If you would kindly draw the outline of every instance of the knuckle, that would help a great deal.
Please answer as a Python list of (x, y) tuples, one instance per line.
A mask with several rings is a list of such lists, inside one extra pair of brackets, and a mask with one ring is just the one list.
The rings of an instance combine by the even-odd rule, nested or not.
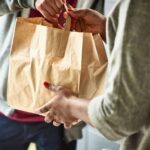
[(40, 8), (44, 8), (45, 6), (44, 2), (43, 4), (42, 2), (40, 5)]
[(41, 3), (45, 2), (47, 0), (36, 0), (39, 1)]
[(41, 9), (41, 5), (37, 3), (36, 6), (36, 7), (39, 11)]
[(56, 100), (58, 100), (62, 97), (61, 94), (57, 94), (56, 96)]
[(41, 107), (40, 112), (40, 113), (44, 113), (45, 112), (43, 107), (42, 109)]
[(49, 111), (49, 107), (47, 106), (46, 105), (43, 109), (43, 113)]

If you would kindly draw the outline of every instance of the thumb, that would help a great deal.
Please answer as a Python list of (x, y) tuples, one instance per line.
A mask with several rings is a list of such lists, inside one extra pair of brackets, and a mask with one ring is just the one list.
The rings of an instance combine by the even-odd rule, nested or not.
[(66, 4), (67, 3), (66, 0), (62, 0), (62, 2)]
[(80, 18), (84, 19), (87, 13), (85, 9), (75, 9), (68, 12), (68, 13), (72, 18), (76, 19)]

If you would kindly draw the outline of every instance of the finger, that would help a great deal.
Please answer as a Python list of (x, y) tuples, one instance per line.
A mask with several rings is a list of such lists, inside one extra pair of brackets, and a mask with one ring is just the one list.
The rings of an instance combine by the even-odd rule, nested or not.
[(60, 86), (52, 85), (51, 87), (51, 91), (52, 90), (56, 92), (59, 92), (63, 90), (62, 86)]
[(57, 127), (61, 125), (62, 124), (56, 121), (53, 121), (53, 125)]
[(53, 125), (57, 127), (61, 125), (61, 120), (58, 116), (58, 114), (55, 114), (54, 120), (53, 121)]
[(54, 114), (51, 112), (50, 112), (45, 116), (44, 121), (47, 123), (51, 123), (54, 119)]
[(68, 10), (71, 11), (75, 9), (70, 5), (70, 4), (66, 5), (68, 6)]
[(55, 12), (56, 13), (60, 13), (60, 9), (61, 10), (57, 5), (55, 0), (53, 1), (55, 2), (47, 1), (49, 2), (49, 6), (52, 7)]
[(54, 17), (56, 14), (55, 10), (51, 7), (53, 6), (49, 4), (50, 5), (46, 5), (42, 6), (42, 9), (46, 10), (49, 14), (50, 15)]
[(78, 19), (78, 15), (73, 11), (68, 11), (68, 16), (69, 14), (72, 18), (77, 20)]
[(49, 102), (47, 103), (36, 110), (35, 112), (39, 114), (48, 112), (49, 110), (50, 112), (51, 106), (51, 102)]
[(62, 2), (66, 4), (66, 0), (62, 0)]
[(71, 96), (72, 95), (77, 96), (77, 94), (72, 92), (72, 91), (66, 88), (64, 88), (61, 86), (57, 86), (53, 84), (46, 82), (44, 82), (44, 86), (50, 90), (57, 93), (57, 94), (61, 96), (64, 95), (67, 97)]
[(81, 28), (80, 23), (78, 20), (75, 25), (75, 30), (79, 32), (81, 32)]
[(90, 9), (72, 9), (74, 10), (70, 11), (70, 14), (72, 12), (78, 16), (79, 17), (84, 17), (90, 12), (88, 11), (93, 11)]
[(44, 84), (45, 87), (54, 92), (57, 92), (62, 90), (63, 88), (61, 86), (57, 86), (53, 84), (49, 83), (45, 81)]
[(49, 11), (48, 13), (46, 9), (43, 9), (40, 11), (41, 13), (44, 17), (45, 18), (50, 22), (54, 24), (58, 24), (58, 19), (56, 17), (52, 17), (49, 13)]
[[(49, 8), (47, 8), (48, 6), (42, 3), (40, 2), (42, 1), (37, 1), (35, 5), (36, 5), (36, 9), (49, 21), (53, 23), (57, 23), (56, 22), (58, 23), (58, 19), (56, 17), (52, 17), (51, 14), (50, 12), (49, 14)], [(53, 12), (53, 11), (51, 8), (50, 10)]]
[(46, 7), (47, 7), (44, 3), (39, 0), (37, 0), (35, 4), (36, 9), (47, 19), (49, 18), (49, 14), (45, 8)]
[(80, 17), (75, 25), (75, 27), (76, 31), (83, 32), (87, 32), (86, 25), (85, 26), (85, 21), (81, 18)]
[(60, 24), (58, 24), (58, 27), (59, 29), (63, 29), (63, 26)]
[(67, 129), (72, 127), (72, 124), (64, 123), (64, 128)]
[(57, 93), (57, 95), (55, 95), (51, 98), (49, 102), (45, 104), (36, 110), (36, 113), (40, 114), (41, 113), (45, 113), (51, 111), (53, 110), (51, 110), (53, 105), (53, 101), (56, 101), (60, 99), (60, 97)]
[(43, 106), (37, 110), (35, 111), (39, 114), (48, 112), (51, 108), (51, 104), (46, 104), (48, 105)]
[(63, 14), (64, 19), (67, 19), (68, 15), (68, 12), (65, 11)]
[(58, 9), (59, 8), (60, 9), (62, 7), (64, 3), (62, 0), (55, 0), (55, 3)]
[(45, 121), (45, 122), (49, 123), (53, 121), (54, 120), (55, 112), (52, 110), (50, 110), (46, 115), (44, 119)]
[[(76, 18), (76, 19), (80, 17), (80, 18), (84, 18), (88, 15), (89, 11), (89, 9), (74, 9), (68, 12), (68, 13), (71, 17)], [(69, 8), (69, 10), (70, 10), (70, 9)]]

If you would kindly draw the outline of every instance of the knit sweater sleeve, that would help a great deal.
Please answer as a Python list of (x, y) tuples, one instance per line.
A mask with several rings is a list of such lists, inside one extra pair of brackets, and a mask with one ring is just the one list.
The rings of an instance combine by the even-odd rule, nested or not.
[[(150, 93), (150, 41), (150, 18), (150, 1), (148, 0), (140, 1), (142, 0), (119, 0), (111, 14), (108, 21), (109, 31), (114, 33), (109, 35), (108, 39), (108, 44), (112, 45), (108, 47), (112, 50), (109, 63), (108, 70), (108, 79), (107, 83), (106, 90), (103, 96), (96, 97), (90, 102), (88, 110), (89, 116), (92, 123), (96, 128), (108, 138), (112, 140), (118, 140), (125, 137), (137, 132), (149, 124), (150, 108), (150, 99), (149, 101)], [(115, 32), (115, 37), (113, 36)]]
[(34, 8), (35, 6), (35, 1), (37, 0), (0, 0), (0, 16), (10, 13), (12, 13), (16, 11), (20, 10), (24, 8)]

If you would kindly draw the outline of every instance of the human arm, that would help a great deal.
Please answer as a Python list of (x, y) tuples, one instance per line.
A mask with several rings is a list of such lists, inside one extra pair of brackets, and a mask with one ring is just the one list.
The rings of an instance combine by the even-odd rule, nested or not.
[(141, 130), (149, 125), (150, 106), (149, 97), (150, 80), (149, 79), (150, 66), (149, 57), (150, 57), (149, 53), (150, 45), (149, 43), (150, 37), (148, 33), (150, 30), (149, 12), (150, 6), (148, 0), (144, 4), (140, 1), (133, 0), (131, 1), (119, 1), (116, 5), (111, 16), (109, 18), (107, 24), (109, 28), (107, 35), (108, 35), (107, 42), (109, 45), (109, 50), (112, 51), (111, 55), (109, 59), (108, 74), (108, 79), (107, 83), (106, 90), (103, 96), (95, 97), (90, 103), (88, 109), (89, 118), (94, 126), (95, 127), (108, 138), (112, 140), (118, 140), (127, 136), (129, 136)]
[(56, 24), (57, 20), (57, 14), (59, 14), (61, 10), (61, 6), (62, 7), (64, 2), (61, 0), (10, 0), (12, 1), (6, 0), (1, 0), (0, 3), (0, 16), (10, 13), (11, 13), (22, 10), (22, 9), (29, 8), (36, 8), (45, 18), (51, 22), (55, 22)]

